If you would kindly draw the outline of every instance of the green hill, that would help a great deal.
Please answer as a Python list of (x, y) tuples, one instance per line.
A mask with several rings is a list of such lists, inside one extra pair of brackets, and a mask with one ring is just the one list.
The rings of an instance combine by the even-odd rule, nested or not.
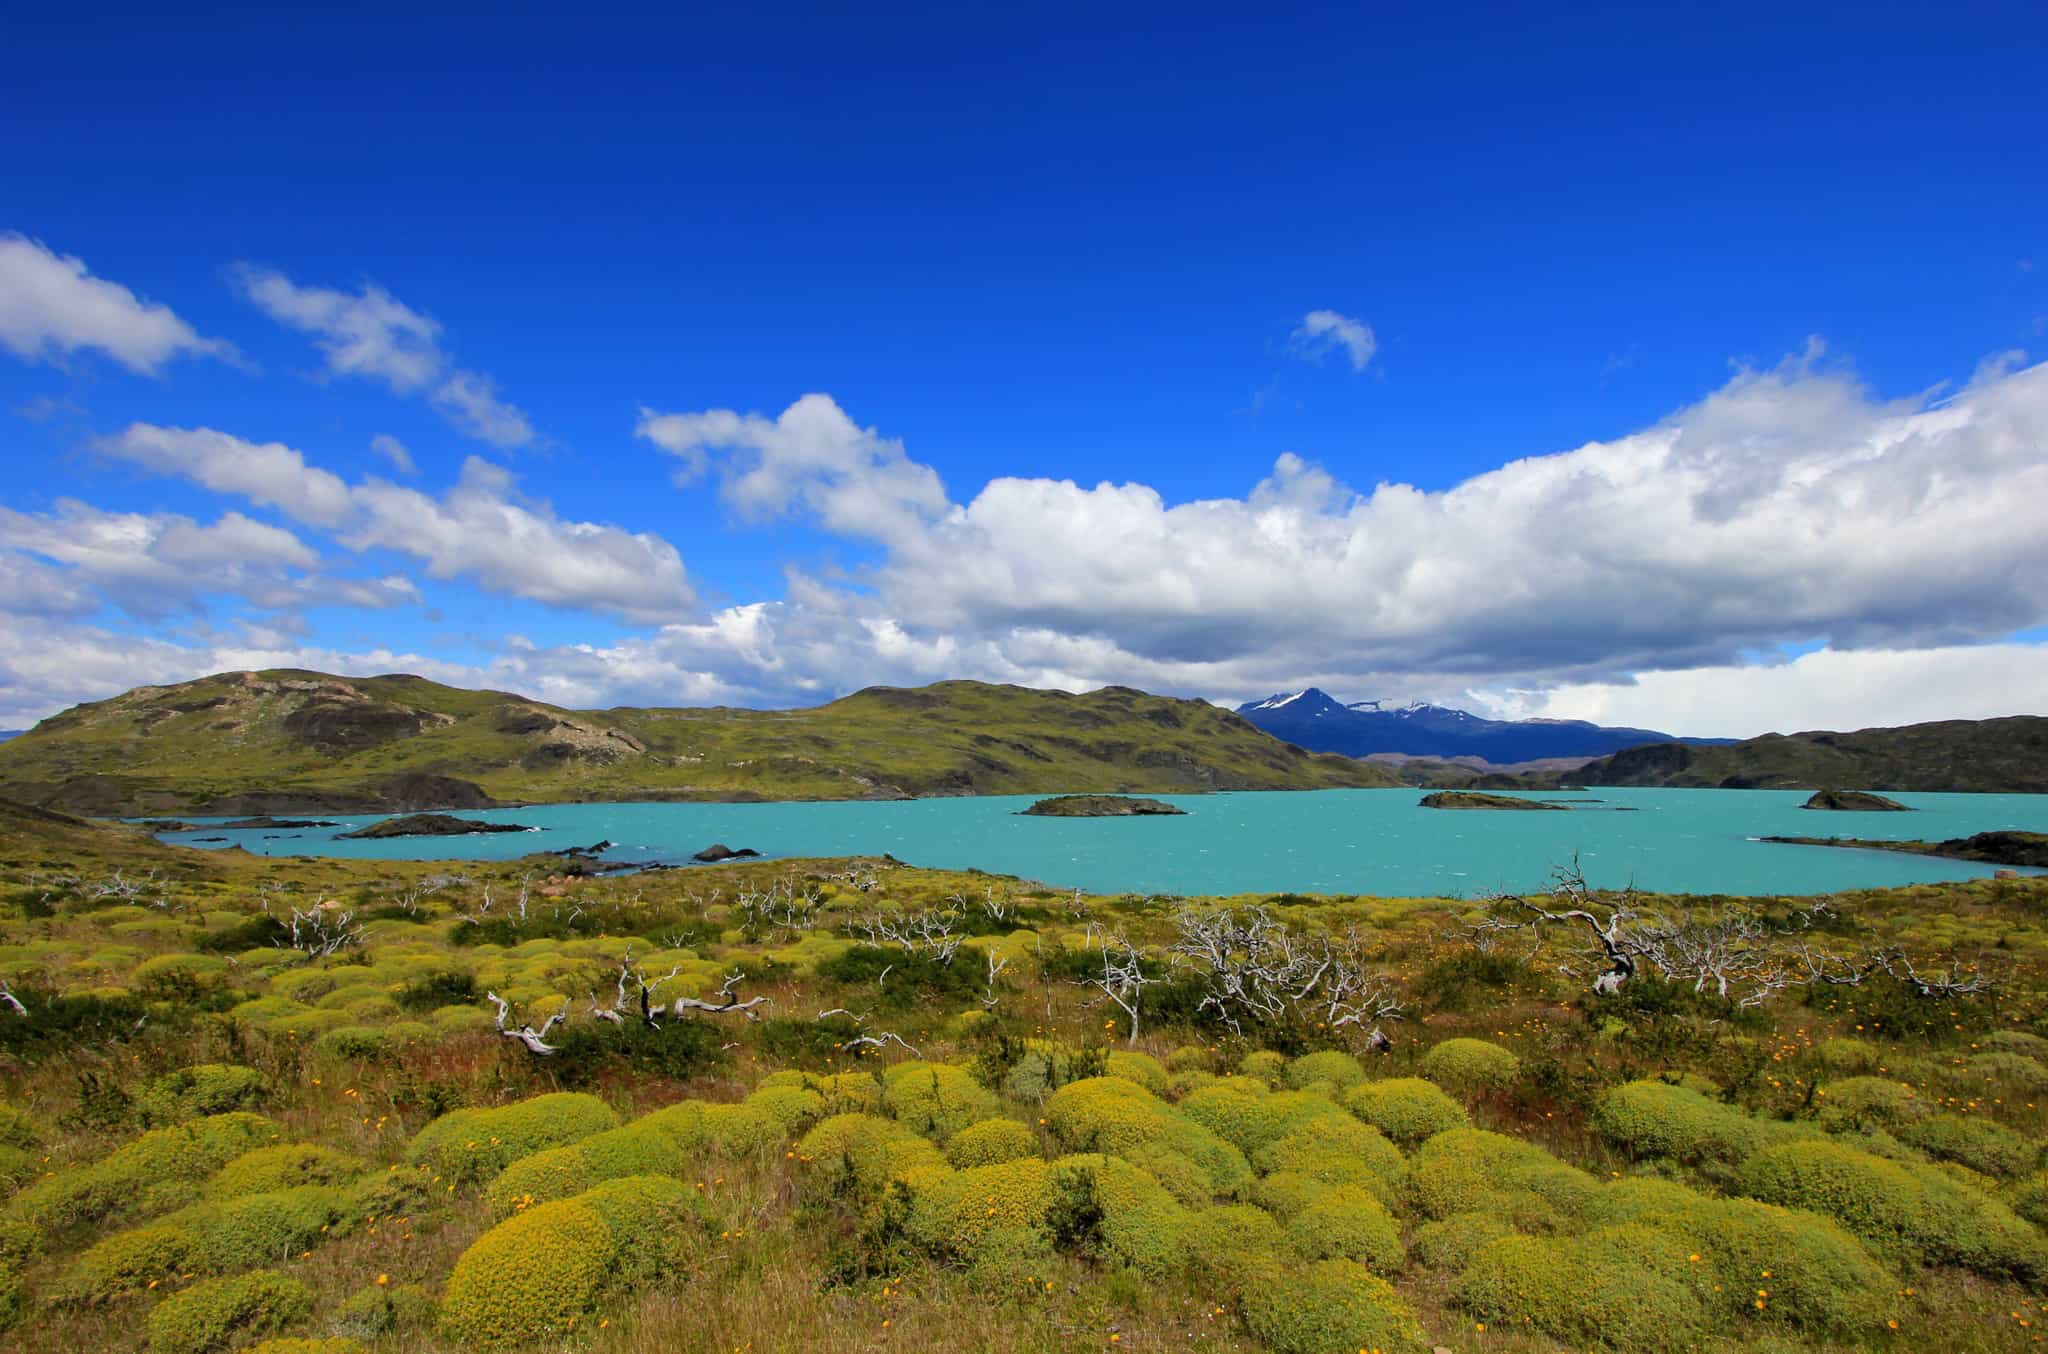
[(1307, 753), (1206, 702), (1163, 698), (1116, 686), (1081, 695), (960, 681), (913, 689), (873, 687), (816, 708), (772, 712), (728, 708), (571, 711), (505, 692), (461, 690), (405, 675), (347, 679), (303, 670), (226, 673), (73, 707), (0, 746), (0, 797), (84, 814), (351, 812), (483, 807), (506, 802), (657, 799), (743, 800), (896, 798), (919, 795), (1331, 788), (1395, 784), (1389, 773), (1351, 759)]
[(1563, 774), (1561, 779), (1583, 785), (1810, 789), (1843, 788), (1886, 791), (2048, 793), (2048, 717), (2018, 716), (1978, 721), (1946, 721), (1856, 731), (1771, 734), (1718, 748), (1666, 743), (1627, 749)]

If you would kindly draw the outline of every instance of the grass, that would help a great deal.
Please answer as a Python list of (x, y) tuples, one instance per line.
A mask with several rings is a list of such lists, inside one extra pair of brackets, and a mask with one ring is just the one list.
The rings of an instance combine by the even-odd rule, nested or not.
[[(1201, 1207), (1272, 1199), (1336, 1210), (1364, 1184), (1386, 1197), (1409, 1259), (1376, 1247), (1398, 1309), (1435, 1345), (1518, 1354), (1585, 1346), (1553, 1304), (1531, 1303), (1528, 1324), (1476, 1312), (1478, 1260), (1433, 1267), (1416, 1256), (1415, 1232), (1467, 1190), (1566, 1255), (1614, 1268), (1586, 1291), (1626, 1292), (1639, 1257), (1678, 1247), (1650, 1288), (1672, 1303), (1663, 1348), (1985, 1351), (2029, 1346), (2042, 1326), (2036, 1228), (2008, 1219), (2048, 1141), (2048, 883), (1986, 880), (1843, 895), (1831, 944), (1905, 943), (1917, 957), (1998, 955), (2006, 982), (1989, 997), (1930, 1001), (1884, 985), (1792, 993), (1751, 1012), (1655, 983), (1594, 1000), (1551, 952), (1482, 953), (1446, 937), (1479, 906), (1449, 899), (1246, 897), (1302, 931), (1356, 932), (1408, 1006), (1384, 1055), (1311, 1022), (1228, 1030), (1184, 998), (1149, 1017), (1136, 1047), (1165, 1069), (1162, 1095), (1112, 1081), (1078, 1088), (1158, 1176), (1124, 1165), (1079, 1196), (1062, 1183), (1040, 1245), (978, 1234), (979, 1198), (961, 1201), (947, 1250), (925, 1247), (885, 1181), (854, 1188), (801, 1157), (801, 1125), (755, 1147), (682, 1146), (667, 1168), (700, 1202), (702, 1221), (657, 1239), (674, 1254), (651, 1278), (616, 1283), (538, 1348), (614, 1351), (1316, 1349), (1314, 1326), (1242, 1299), (1268, 1270), (1175, 1266)], [(0, 972), (31, 1014), (0, 1013), (0, 1103), (26, 1115), (22, 1174), (0, 1188), (0, 1264), (25, 1295), (4, 1345), (27, 1352), (133, 1348), (151, 1309), (204, 1274), (98, 1302), (51, 1302), (79, 1255), (120, 1230), (173, 1218), (191, 1198), (131, 1193), (105, 1218), (45, 1218), (34, 1255), (18, 1256), (22, 1189), (89, 1170), (176, 1107), (178, 1089), (240, 1080), (181, 1070), (214, 1063), (254, 1069), (256, 1110), (280, 1138), (361, 1159), (381, 1189), (407, 1179), (409, 1144), (441, 1114), (570, 1090), (598, 1096), (624, 1124), (684, 1100), (810, 1115), (788, 1072), (863, 1077), (917, 1062), (956, 1064), (965, 1101), (1016, 1123), (1050, 1162), (1066, 1151), (1043, 1121), (1062, 1081), (1115, 1072), (1127, 1025), (1082, 982), (1090, 932), (1123, 932), (1165, 973), (1168, 905), (995, 879), (1004, 921), (985, 915), (991, 879), (867, 859), (758, 863), (570, 882), (485, 943), (455, 943), (489, 884), (501, 910), (532, 865), (488, 864), (424, 893), (415, 887), (445, 864), (285, 860), (178, 851), (126, 830), (0, 809)], [(1978, 1270), (1926, 1264), (1873, 1246), (1884, 1289), (1838, 1305), (1898, 1322), (1832, 1330), (1714, 1300), (1684, 1261), (1712, 1240), (1603, 1232), (1599, 1204), (1616, 1185), (1673, 1190), (1671, 1209), (1710, 1218), (1741, 1191), (1747, 1157), (1783, 1142), (1823, 1142), (1934, 1174), (1987, 1237)], [(483, 1182), (425, 1180), (268, 1264), (312, 1290), (314, 1309), (286, 1335), (325, 1337), (367, 1290), (417, 1288), (436, 1298), (464, 1253), (493, 1225)], [(1523, 1153), (1459, 1154), (1425, 1180), (1426, 1142), (1403, 1146), (1396, 1180), (1315, 1145), (1371, 1132), (1344, 1105), (1379, 1105), (1359, 1088), (1434, 1076), (1482, 1133), (1504, 1135)], [(1902, 1085), (1912, 1125), (1943, 1115), (1995, 1126), (2006, 1182), (1933, 1164), (1910, 1125), (1877, 1138), (1861, 1118), (1828, 1113), (1828, 1090), (1858, 1077)], [(612, 999), (619, 955), (629, 946), (657, 983), (653, 997), (710, 996), (733, 971), (772, 1018), (689, 1015), (683, 1029), (614, 1033), (587, 1010)], [(368, 919), (362, 944), (318, 961), (276, 948), (256, 922), (270, 909), (328, 898)], [(966, 942), (951, 961), (870, 945), (856, 919), (923, 910), (950, 914)], [(568, 1008), (557, 1057), (536, 1057), (492, 1029), (485, 990), (511, 999), (517, 1024)], [(1212, 1174), (1233, 1149), (1195, 1126), (1197, 1113), (1260, 1147), (1295, 1124), (1324, 1124), (1292, 1150)], [(418, 1354), (449, 1346), (417, 1322), (367, 1339), (377, 1354)], [(812, 901), (788, 924), (741, 905), (774, 884)], [(953, 1170), (929, 1147), (902, 1197), (933, 1198)], [(336, 1023), (371, 1032), (381, 1052), (349, 1057), (322, 1037)], [(1350, 1312), (1382, 1298), (1325, 1269)], [(898, 1037), (879, 1053), (843, 1047), (860, 1032)], [(1790, 1271), (1754, 1281), (1764, 1289), (1822, 1281)], [(1833, 1225), (1803, 1212), (1792, 1223), (1837, 1239)], [(1271, 1275), (1305, 1273), (1307, 1256), (1289, 1256)]]

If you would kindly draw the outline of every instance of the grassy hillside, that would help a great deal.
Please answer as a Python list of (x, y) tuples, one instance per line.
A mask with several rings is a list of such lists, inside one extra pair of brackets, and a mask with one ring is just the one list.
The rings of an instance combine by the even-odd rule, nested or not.
[(1771, 734), (1723, 747), (1700, 748), (1671, 743), (1624, 750), (1562, 775), (1572, 783), (1589, 785), (1807, 789), (1846, 788), (1874, 790), (2048, 793), (2048, 717), (2017, 716), (1979, 721), (1945, 721), (1843, 733), (1813, 732)]
[(1348, 759), (1308, 754), (1213, 706), (1112, 687), (1083, 695), (952, 681), (918, 689), (871, 688), (816, 708), (786, 711), (656, 708), (574, 712), (503, 692), (460, 690), (406, 675), (360, 679), (281, 670), (223, 674), (74, 707), (0, 747), (0, 796), (51, 808), (93, 814), (389, 810), (487, 806), (494, 802), (655, 799), (855, 799), (940, 794), (1299, 789), (1393, 784), (1386, 772)]

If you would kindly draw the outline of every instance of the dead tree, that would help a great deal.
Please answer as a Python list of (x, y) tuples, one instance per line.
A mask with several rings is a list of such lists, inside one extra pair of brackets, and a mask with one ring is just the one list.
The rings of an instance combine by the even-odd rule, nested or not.
[(17, 1015), (26, 1018), (29, 1014), (28, 1007), (12, 992), (10, 983), (5, 980), (0, 980), (0, 1006), (4, 1006), (14, 1011)]
[(497, 1007), (495, 1022), (498, 1034), (521, 1043), (532, 1053), (542, 1056), (552, 1055), (559, 1051), (558, 1047), (549, 1045), (544, 1040), (554, 1027), (566, 1020), (567, 1010), (566, 1006), (548, 1018), (537, 1031), (529, 1024), (509, 1029), (507, 1023), (510, 1016), (510, 1003), (493, 991), (486, 994), (486, 999)]
[(622, 958), (613, 1001), (610, 1007), (599, 1006), (593, 993), (589, 1012), (596, 1018), (622, 1025), (630, 1011), (648, 1028), (660, 1029), (659, 1019), (666, 1014), (681, 1017), (691, 1012), (714, 1014), (741, 1014), (750, 1021), (757, 1020), (756, 1008), (770, 1001), (766, 995), (741, 1000), (735, 991), (744, 980), (744, 974), (736, 970), (726, 976), (713, 1001), (683, 995), (661, 1003), (652, 999), (653, 990), (680, 974), (680, 964), (661, 977), (650, 979), (635, 961), (629, 948)]
[(1143, 988), (1156, 980), (1156, 974), (1147, 972), (1145, 959), (1141, 950), (1120, 933), (1105, 933), (1099, 942), (1095, 942), (1092, 922), (1088, 934), (1090, 943), (1099, 943), (1103, 965), (1101, 975), (1077, 981), (1077, 985), (1094, 989), (1123, 1012), (1128, 1024), (1128, 1046), (1135, 1046), (1140, 1033)]
[(342, 910), (332, 904), (324, 902), (307, 911), (291, 907), (286, 936), (278, 941), (279, 947), (297, 950), (310, 959), (322, 958), (361, 944), (366, 928), (356, 923), (354, 910)]
[(927, 909), (895, 916), (879, 913), (869, 914), (853, 920), (848, 927), (865, 936), (871, 945), (894, 945), (911, 951), (926, 950), (940, 963), (950, 965), (967, 938), (955, 933), (952, 922), (940, 914)]
[(1372, 971), (1365, 960), (1362, 943), (1354, 933), (1340, 940), (1324, 932), (1297, 933), (1263, 907), (1206, 911), (1184, 904), (1174, 915), (1177, 936), (1169, 952), (1205, 971), (1211, 988), (1200, 1005), (1239, 1033), (1246, 1018), (1260, 1024), (1294, 1018), (1333, 1030), (1358, 1029), (1373, 1048), (1385, 1048), (1390, 1042), (1380, 1026), (1405, 1018), (1405, 1007), (1391, 981)]

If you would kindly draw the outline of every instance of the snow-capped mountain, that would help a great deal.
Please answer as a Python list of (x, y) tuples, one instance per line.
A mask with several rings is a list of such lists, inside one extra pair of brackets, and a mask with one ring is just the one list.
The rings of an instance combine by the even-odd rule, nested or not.
[(1574, 756), (1592, 758), (1642, 744), (1671, 742), (1718, 743), (1728, 740), (1681, 739), (1655, 730), (1600, 726), (1582, 721), (1544, 719), (1516, 721), (1493, 721), (1466, 711), (1420, 702), (1397, 705), (1376, 699), (1343, 704), (1316, 687), (1241, 705), (1236, 712), (1262, 730), (1310, 750), (1356, 756), (1385, 753), (1433, 757), (1478, 757), (1495, 764)]

